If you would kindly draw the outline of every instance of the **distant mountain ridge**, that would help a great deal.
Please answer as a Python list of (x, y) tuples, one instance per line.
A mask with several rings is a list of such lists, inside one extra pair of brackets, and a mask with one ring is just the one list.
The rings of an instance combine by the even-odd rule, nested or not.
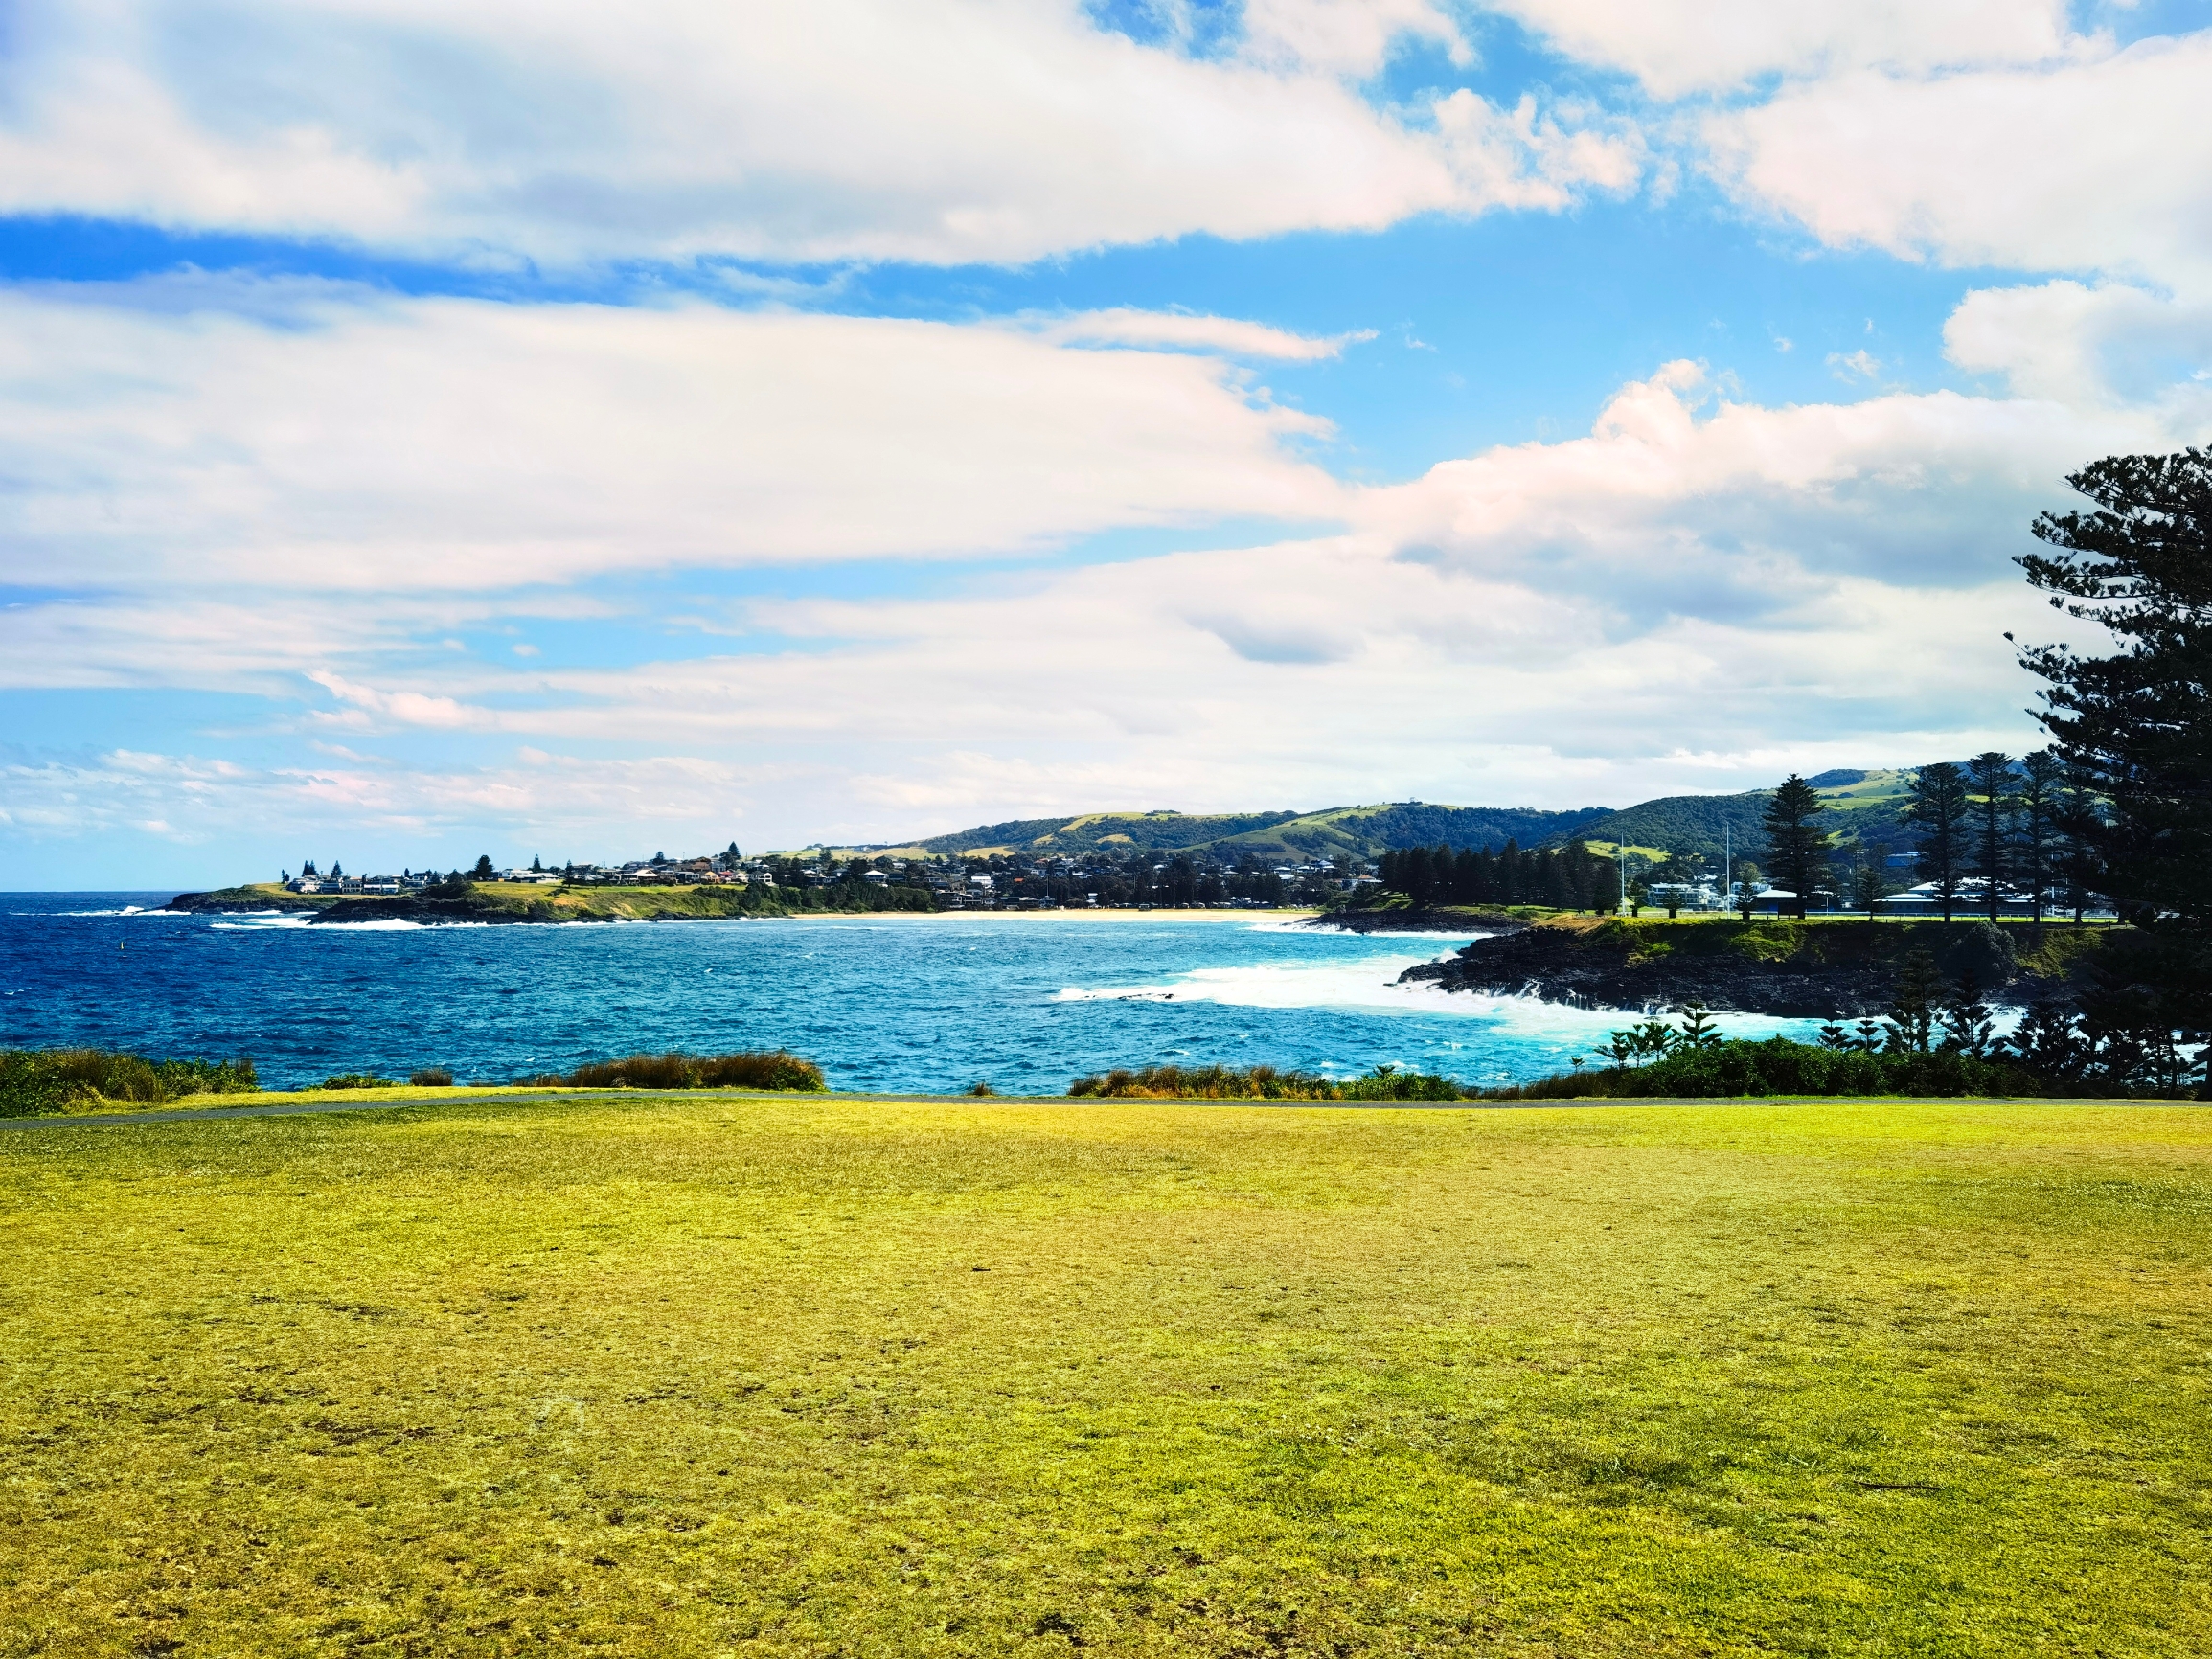
[[(1763, 838), (1761, 822), (1771, 788), (1736, 793), (1661, 797), (1621, 809), (1598, 807), (1561, 810), (1470, 807), (1415, 802), (1359, 805), (1302, 813), (1288, 809), (1230, 814), (1186, 814), (1167, 809), (1101, 812), (1000, 822), (874, 851), (917, 852), (946, 856), (1018, 851), (1040, 855), (1078, 854), (1110, 849), (1167, 852), (1202, 851), (1220, 858), (1372, 858), (1386, 851), (1420, 846), (1497, 847), (1512, 839), (1524, 848), (1558, 847), (1576, 839), (1718, 857), (1729, 844), (1739, 857), (1758, 855)], [(1900, 816), (1914, 769), (1832, 770), (1810, 779), (1833, 815), (1826, 827), (1843, 841), (1884, 842), (1900, 851), (1913, 842)]]

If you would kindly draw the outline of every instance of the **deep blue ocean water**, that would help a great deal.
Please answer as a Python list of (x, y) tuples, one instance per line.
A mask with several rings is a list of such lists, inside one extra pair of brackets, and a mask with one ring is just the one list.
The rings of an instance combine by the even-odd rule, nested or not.
[[(1489, 1084), (1559, 1071), (1629, 1018), (1509, 997), (1478, 998), (1393, 984), (1402, 968), (1454, 949), (1466, 937), (1350, 935), (1265, 920), (957, 916), (536, 926), (308, 926), (294, 919), (156, 915), (168, 894), (0, 895), (0, 1047), (103, 1046), (166, 1057), (251, 1056), (266, 1086), (296, 1085), (352, 1070), (394, 1075), (443, 1064), (463, 1080), (501, 1080), (640, 1050), (786, 1047), (820, 1061), (835, 1088), (944, 1093), (986, 1079), (1001, 1093), (1059, 1093), (1083, 1072), (1171, 1060), (1294, 1066), (1343, 1076), (1389, 1063)], [(1723, 1016), (1731, 1034), (1802, 1034), (1809, 1022)]]

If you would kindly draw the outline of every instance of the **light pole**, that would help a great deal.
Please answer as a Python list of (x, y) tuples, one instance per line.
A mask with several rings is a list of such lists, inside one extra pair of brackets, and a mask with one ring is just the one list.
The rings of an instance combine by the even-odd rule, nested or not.
[(1724, 877), (1723, 896), (1724, 903), (1733, 900), (1732, 850), (1732, 826), (1724, 818)]

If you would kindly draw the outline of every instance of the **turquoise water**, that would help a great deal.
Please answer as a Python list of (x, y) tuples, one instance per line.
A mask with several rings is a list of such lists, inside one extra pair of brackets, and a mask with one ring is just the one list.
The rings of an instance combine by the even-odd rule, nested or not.
[[(394, 1074), (443, 1064), (464, 1080), (500, 1080), (638, 1050), (787, 1047), (821, 1062), (835, 1088), (942, 1093), (986, 1080), (1002, 1093), (1060, 1093), (1081, 1073), (1162, 1061), (1291, 1065), (1341, 1077), (1389, 1062), (1488, 1085), (1560, 1071), (1630, 1015), (1394, 985), (1402, 968), (1455, 949), (1468, 936), (1357, 936), (1261, 920), (951, 916), (555, 926), (309, 926), (290, 918), (153, 915), (167, 894), (0, 895), (0, 1046), (102, 1045), (164, 1057), (250, 1055), (268, 1087), (313, 1081), (338, 1070)], [(1806, 1032), (1810, 1022), (1723, 1017), (1732, 1034)]]

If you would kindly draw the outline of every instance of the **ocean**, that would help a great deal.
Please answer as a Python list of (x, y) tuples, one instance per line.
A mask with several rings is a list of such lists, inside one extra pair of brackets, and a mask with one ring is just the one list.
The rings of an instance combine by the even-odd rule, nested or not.
[[(1557, 1072), (1634, 1017), (1513, 997), (1476, 997), (1394, 983), (1402, 969), (1453, 950), (1471, 936), (1353, 935), (1250, 918), (872, 917), (546, 926), (313, 926), (285, 916), (206, 917), (161, 913), (167, 894), (0, 894), (0, 1047), (102, 1046), (165, 1057), (254, 1058), (265, 1087), (300, 1086), (344, 1071), (398, 1076), (441, 1065), (465, 1081), (499, 1081), (637, 1051), (787, 1048), (820, 1062), (835, 1089), (949, 1093), (984, 1080), (1002, 1094), (1060, 1094), (1083, 1073), (1157, 1062), (1271, 1064), (1348, 1077), (1385, 1063), (1490, 1086)], [(1806, 1034), (1813, 1022), (1722, 1015), (1729, 1035)]]

